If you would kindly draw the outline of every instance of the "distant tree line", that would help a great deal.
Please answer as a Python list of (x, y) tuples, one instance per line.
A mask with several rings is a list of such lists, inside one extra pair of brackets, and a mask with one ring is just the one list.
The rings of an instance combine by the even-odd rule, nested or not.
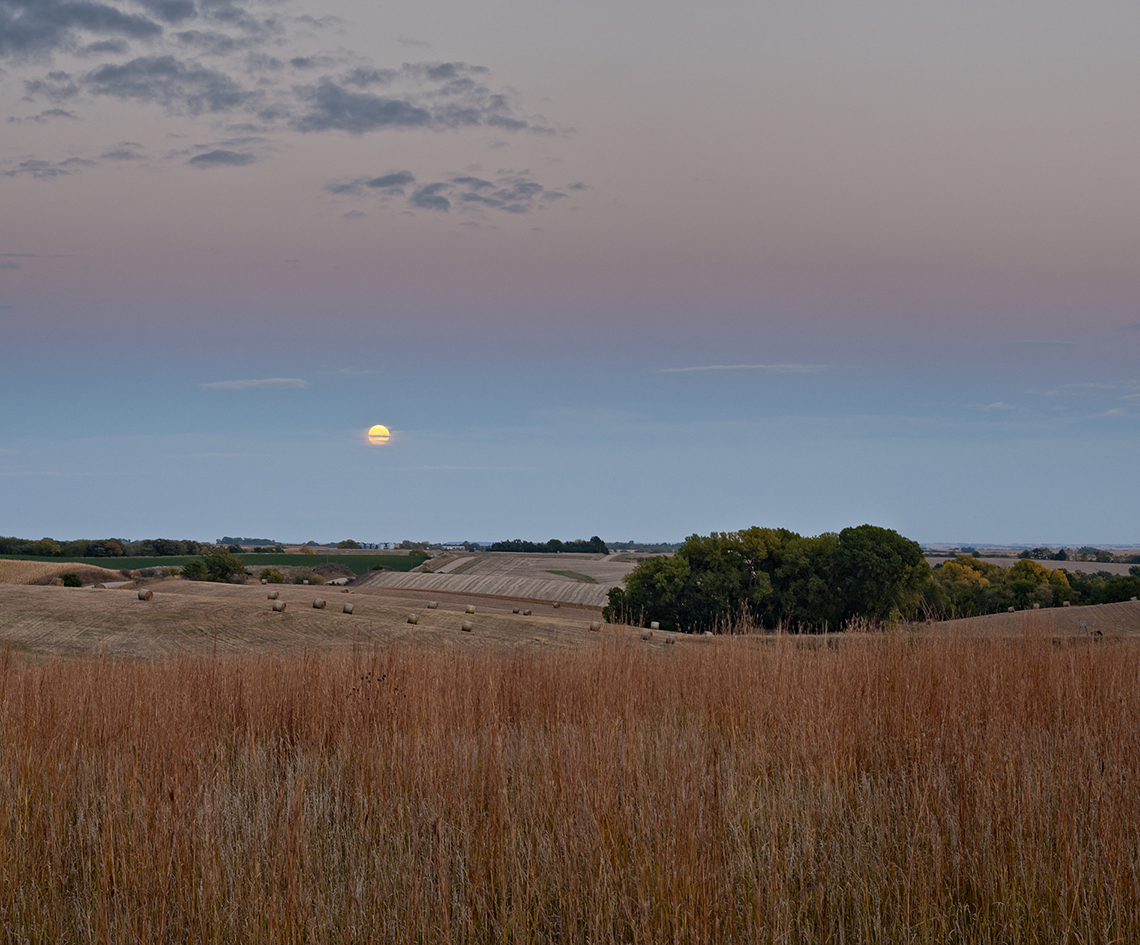
[(598, 536), (594, 536), (588, 540), (576, 540), (564, 542), (555, 538), (543, 543), (537, 543), (518, 539), (494, 542), (488, 547), (488, 551), (538, 553), (576, 553), (609, 554), (609, 550), (604, 541)]
[(690, 536), (674, 555), (641, 560), (621, 586), (609, 590), (605, 619), (643, 626), (656, 620), (662, 629), (689, 632), (732, 628), (736, 623), (806, 632), (843, 629), (856, 619), (880, 623), (907, 619), (965, 617), (1019, 608), (1124, 601), (1140, 594), (1140, 566), (1130, 568), (1130, 575), (1092, 574), (1051, 569), (1026, 558), (1006, 569), (965, 554), (930, 569), (918, 544), (892, 530), (867, 524), (807, 538), (789, 530), (753, 527), (742, 531)]
[(1048, 547), (1039, 547), (1023, 551), (1019, 554), (1019, 558), (1042, 560), (1091, 562), (1104, 563), (1140, 563), (1140, 555), (1132, 554), (1118, 554), (1106, 549), (1101, 549), (1090, 546), (1083, 546), (1077, 549), (1071, 549), (1061, 548), (1055, 551)]
[(57, 541), (47, 537), (37, 540), (22, 539), (14, 537), (0, 537), (0, 554), (36, 557), (149, 557), (183, 556), (200, 554), (204, 548), (213, 547), (199, 542), (165, 539), (150, 539), (139, 541), (130, 541), (112, 538), (92, 540)]

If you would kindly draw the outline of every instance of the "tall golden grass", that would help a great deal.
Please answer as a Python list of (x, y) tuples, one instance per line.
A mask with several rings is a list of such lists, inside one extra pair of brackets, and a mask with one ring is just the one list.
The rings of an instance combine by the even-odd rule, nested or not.
[(0, 936), (4, 941), (287, 942), (806, 942), (1071, 943), (1140, 942), (1140, 644), (917, 637), (901, 633), (814, 643), (788, 638), (698, 642), (658, 649), (615, 638), (577, 652), (401, 647), (296, 656), (174, 657), (156, 661), (0, 657)]
[(88, 582), (120, 581), (124, 578), (119, 572), (75, 562), (46, 562), (11, 559), (0, 559), (0, 584), (32, 584), (68, 573), (78, 573)]

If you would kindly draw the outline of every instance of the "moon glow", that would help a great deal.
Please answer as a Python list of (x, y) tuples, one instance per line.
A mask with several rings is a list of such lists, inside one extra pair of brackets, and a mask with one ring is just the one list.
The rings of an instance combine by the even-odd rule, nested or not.
[(377, 424), (371, 427), (368, 431), (367, 435), (370, 443), (376, 445), (382, 445), (387, 443), (390, 438), (390, 431), (386, 426)]

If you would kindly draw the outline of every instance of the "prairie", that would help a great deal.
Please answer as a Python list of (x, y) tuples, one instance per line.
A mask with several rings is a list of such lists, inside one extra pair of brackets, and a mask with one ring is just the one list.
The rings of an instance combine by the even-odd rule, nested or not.
[(1140, 649), (1132, 636), (1099, 645), (1080, 639), (891, 633), (816, 640), (736, 638), (656, 649), (607, 630), (579, 648), (416, 645), (403, 640), (279, 653), (180, 654), (144, 659), (0, 656), (0, 928), (11, 941), (440, 942), (1123, 942), (1140, 940)]

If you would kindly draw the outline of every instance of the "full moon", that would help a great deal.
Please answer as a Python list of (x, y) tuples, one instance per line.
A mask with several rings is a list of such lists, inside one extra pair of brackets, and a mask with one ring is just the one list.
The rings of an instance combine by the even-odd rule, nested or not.
[(377, 424), (373, 426), (369, 429), (367, 434), (369, 442), (375, 445), (381, 445), (387, 443), (390, 437), (390, 431), (386, 426)]

